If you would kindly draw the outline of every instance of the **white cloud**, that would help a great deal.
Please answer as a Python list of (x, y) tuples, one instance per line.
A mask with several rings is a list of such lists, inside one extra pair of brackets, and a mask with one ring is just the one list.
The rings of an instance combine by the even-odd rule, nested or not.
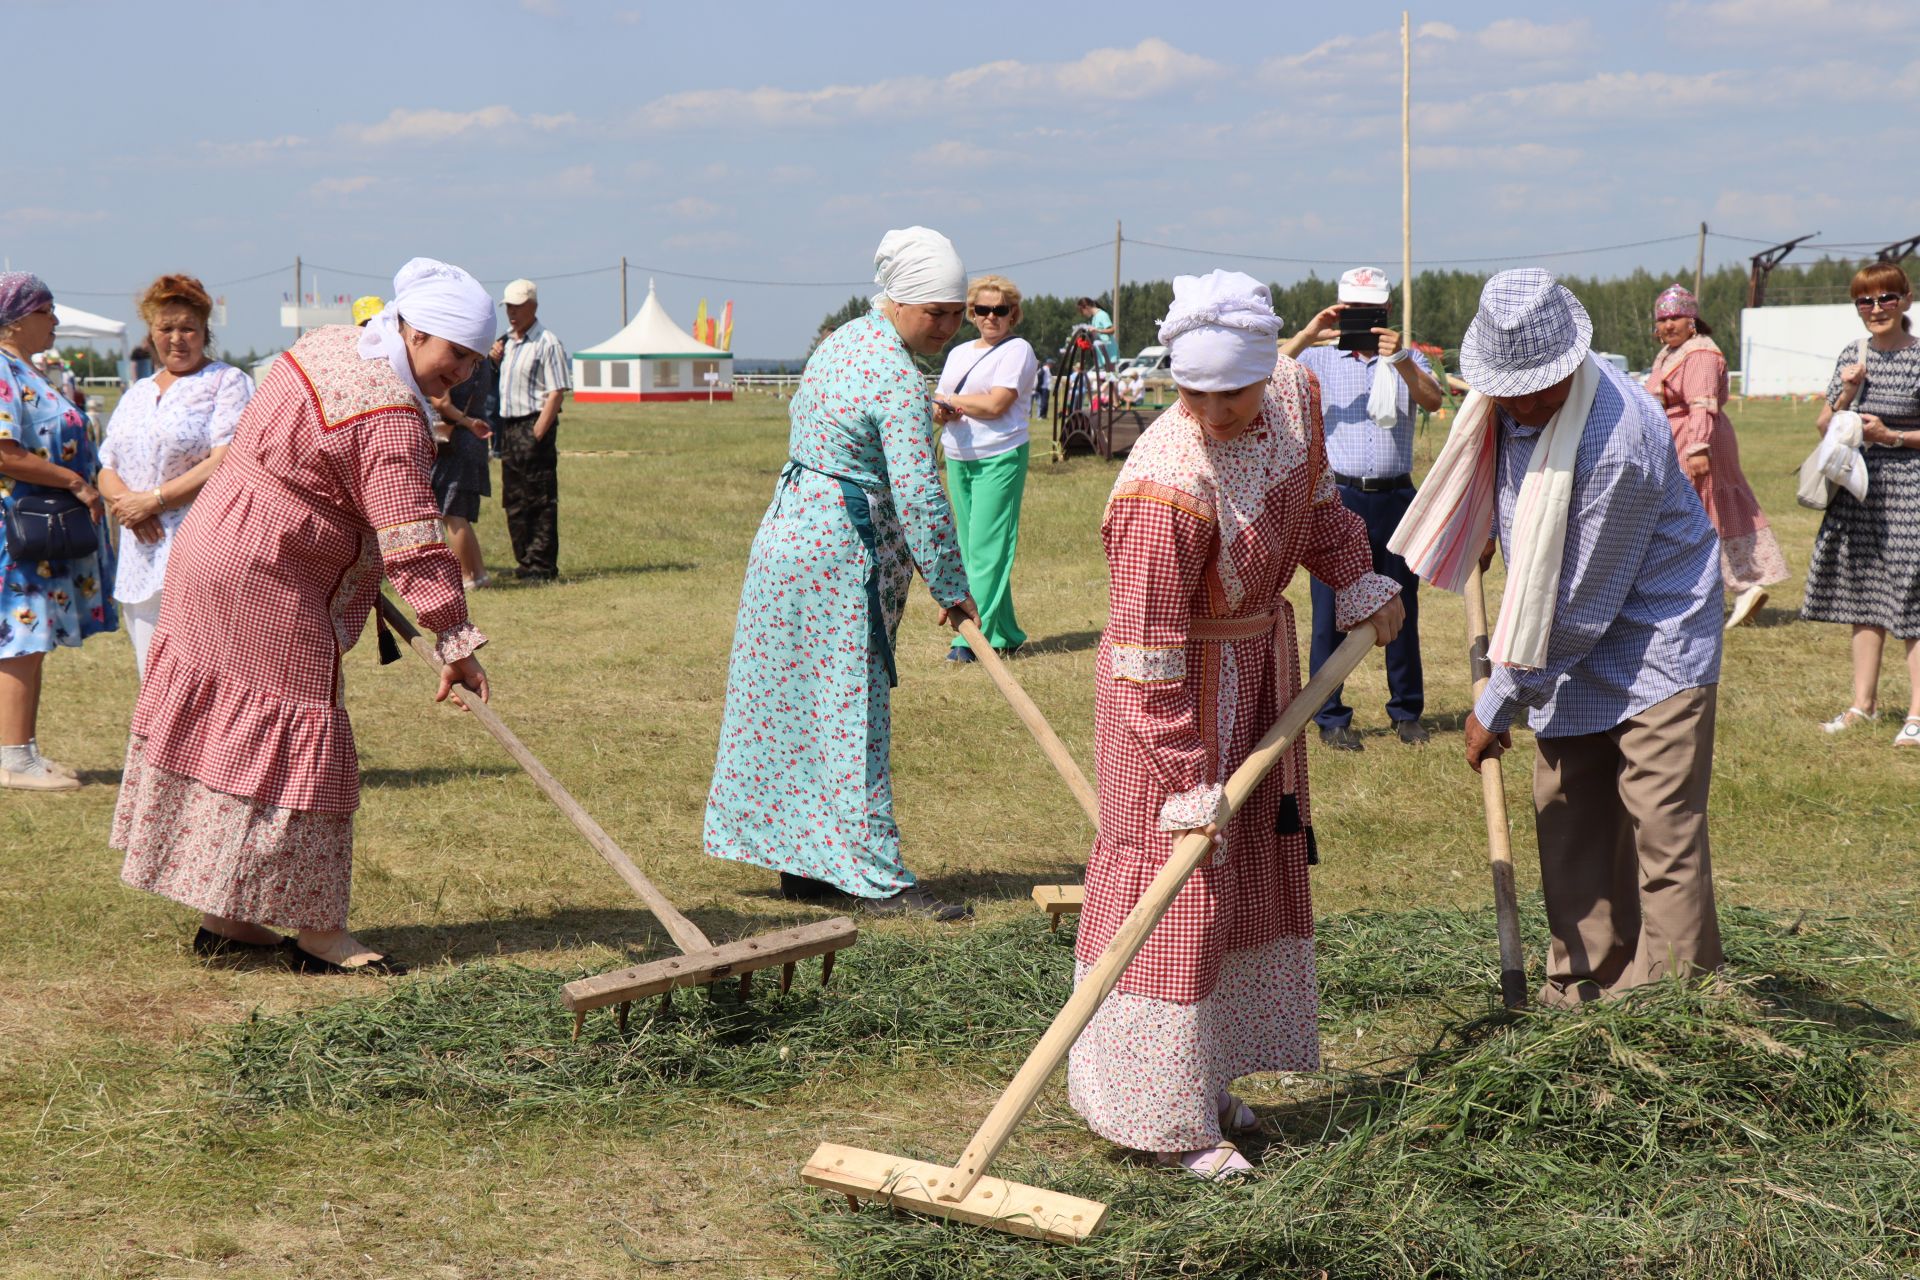
[(1452, 170), (1470, 172), (1555, 172), (1572, 168), (1584, 158), (1584, 153), (1578, 148), (1545, 145), (1536, 143), (1519, 143), (1507, 146), (1483, 146), (1421, 145), (1415, 147), (1412, 158), (1415, 170)]
[(341, 196), (354, 194), (365, 190), (373, 186), (376, 180), (373, 176), (362, 174), (345, 177), (328, 177), (315, 182), (310, 189), (315, 196)]
[(721, 229), (706, 229), (698, 231), (680, 233), (665, 237), (660, 243), (667, 249), (697, 251), (733, 250), (742, 247), (748, 242), (737, 233)]
[(1797, 33), (1844, 32), (1848, 37), (1904, 31), (1920, 35), (1910, 0), (1677, 0), (1667, 6), (1669, 18), (1696, 23), (1702, 34), (1741, 37), (1758, 35), (1773, 41)]
[(262, 161), (275, 154), (289, 151), (306, 146), (308, 140), (302, 136), (287, 134), (272, 138), (240, 142), (214, 142), (202, 141), (197, 144), (202, 153), (219, 162), (251, 164)]
[(1137, 101), (1220, 76), (1224, 71), (1218, 64), (1153, 37), (1129, 49), (1096, 49), (1071, 62), (1034, 64), (1002, 59), (939, 77), (907, 76), (860, 85), (831, 85), (802, 91), (766, 86), (750, 89), (695, 90), (667, 95), (646, 104), (638, 112), (637, 123), (648, 129), (671, 130), (744, 123), (767, 126), (821, 123), (846, 118), (864, 118), (914, 109), (956, 109), (965, 104), (994, 109), (1010, 109), (1066, 100), (1107, 103)]
[(982, 170), (1000, 168), (1022, 162), (1022, 158), (1009, 151), (985, 148), (969, 142), (946, 139), (913, 154), (912, 161), (918, 167), (937, 170)]
[(719, 215), (722, 211), (719, 205), (700, 197), (692, 196), (684, 196), (667, 205), (666, 209), (672, 216), (687, 221), (702, 221)]
[(37, 228), (54, 228), (101, 223), (107, 219), (107, 213), (95, 210), (83, 211), (60, 209), (43, 206), (21, 206), (0, 211), (0, 227), (10, 231), (24, 231)]
[(1578, 81), (1561, 81), (1496, 90), (1457, 100), (1426, 105), (1417, 110), (1419, 132), (1427, 136), (1494, 132), (1507, 135), (1547, 123), (1615, 125), (1653, 118), (1667, 120), (1678, 114), (1722, 111), (1749, 103), (1760, 89), (1746, 72), (1706, 71), (1686, 74), (1629, 71), (1603, 72)]
[[(1416, 99), (1426, 85), (1458, 86), (1484, 81), (1492, 74), (1509, 83), (1567, 67), (1592, 46), (1592, 34), (1585, 18), (1547, 25), (1520, 18), (1497, 19), (1478, 31), (1466, 31), (1445, 22), (1426, 22), (1413, 28), (1411, 57)], [(1258, 67), (1260, 78), (1290, 91), (1339, 93), (1352, 103), (1364, 103), (1371, 93), (1383, 110), (1390, 104), (1381, 94), (1383, 86), (1398, 87), (1403, 57), (1398, 26), (1360, 35), (1339, 35), (1303, 53), (1268, 58)]]
[(524, 117), (509, 107), (497, 104), (466, 112), (432, 109), (411, 110), (396, 107), (382, 122), (368, 126), (350, 126), (347, 131), (354, 140), (371, 145), (435, 142), (477, 132), (494, 132), (522, 126), (541, 131), (550, 131), (574, 124), (577, 119), (570, 113), (551, 115), (536, 114)]

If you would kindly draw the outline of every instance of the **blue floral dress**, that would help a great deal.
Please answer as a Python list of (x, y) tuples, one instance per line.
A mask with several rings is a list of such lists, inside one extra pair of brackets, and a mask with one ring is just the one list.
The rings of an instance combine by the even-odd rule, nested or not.
[(812, 355), (791, 406), (789, 457), (752, 547), (736, 626), (716, 769), (705, 814), (704, 845), (709, 854), (831, 883), (856, 896), (882, 898), (914, 885), (915, 877), (901, 862), (890, 780), (892, 646), (916, 565), (943, 607), (969, 594), (952, 516), (934, 464), (932, 411), (926, 384), (888, 318), (874, 311), (835, 330)]
[[(114, 574), (113, 550), (104, 526), (97, 526), (98, 554), (66, 562), (14, 563), (0, 537), (0, 660), (50, 651), (57, 645), (78, 647), (86, 637), (118, 628), (118, 613), (108, 594)], [(49, 385), (30, 365), (0, 350), (0, 441), (10, 441), (93, 482), (100, 469), (83, 415)], [(0, 475), (0, 508), (10, 507), (18, 482)]]

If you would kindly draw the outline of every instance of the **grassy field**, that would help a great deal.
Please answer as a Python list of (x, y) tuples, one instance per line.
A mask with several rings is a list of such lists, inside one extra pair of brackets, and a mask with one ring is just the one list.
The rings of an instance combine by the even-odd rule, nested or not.
[[(1920, 756), (1890, 749), (1895, 722), (1831, 740), (1817, 726), (1848, 701), (1845, 634), (1796, 621), (1797, 581), (1727, 644), (1712, 811), (1719, 887), (1746, 987), (1599, 1018), (1487, 1021), (1493, 964), (1480, 794), (1450, 731), (1416, 751), (1387, 735), (1378, 662), (1348, 685), (1367, 752), (1314, 755), (1328, 1072), (1255, 1081), (1264, 1176), (1226, 1194), (1125, 1162), (1077, 1126), (1057, 1083), (1010, 1149), (1008, 1171), (1115, 1203), (1112, 1239), (1079, 1253), (846, 1211), (798, 1185), (798, 1166), (823, 1138), (950, 1161), (1067, 988), (1068, 944), (1028, 908), (1031, 884), (1075, 877), (1091, 835), (1077, 808), (981, 672), (951, 668), (924, 594), (902, 624), (894, 770), (907, 859), (940, 891), (977, 902), (975, 926), (874, 925), (824, 994), (681, 996), (678, 1014), (618, 1041), (603, 1014), (577, 1046), (553, 992), (560, 979), (666, 953), (668, 938), (476, 724), (435, 705), (419, 663), (379, 668), (369, 641), (347, 659), (347, 684), (367, 782), (358, 828), (353, 927), (417, 969), (395, 984), (202, 965), (189, 953), (190, 913), (121, 887), (106, 839), (135, 681), (125, 639), (110, 636), (49, 660), (40, 741), (92, 784), (74, 795), (0, 798), (0, 1276), (481, 1277), (1297, 1274), (1888, 1275), (1919, 1272), (1916, 1011), (1916, 786)], [(759, 397), (729, 407), (571, 408), (562, 427), (562, 583), (477, 594), (497, 710), (709, 935), (730, 938), (822, 916), (777, 899), (765, 873), (703, 858), (698, 842), (741, 572), (785, 449), (784, 404)], [(1115, 469), (1092, 459), (1051, 466), (1038, 449), (1028, 490), (1016, 590), (1033, 645), (1015, 670), (1077, 757), (1090, 762), (1093, 649), (1105, 615), (1097, 520)], [(1796, 570), (1804, 568), (1817, 518), (1792, 503), (1792, 471), (1809, 446), (1809, 408), (1756, 403), (1737, 414), (1747, 468)], [(1422, 595), (1430, 724), (1456, 731), (1468, 705), (1459, 600)], [(1541, 945), (1524, 769), (1507, 782), (1536, 979)], [(479, 524), (492, 566), (511, 565), (497, 504)], [(1588, 1163), (1619, 1171), (1625, 1200), (1580, 1186)], [(1908, 682), (1893, 669), (1881, 697), (1902, 707)]]

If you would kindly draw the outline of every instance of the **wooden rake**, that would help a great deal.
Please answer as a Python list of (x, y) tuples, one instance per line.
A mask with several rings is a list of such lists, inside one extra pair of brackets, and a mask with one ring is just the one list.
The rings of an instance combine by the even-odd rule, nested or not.
[[(1522, 1008), (1527, 1002), (1528, 994), (1519, 929), (1514, 870), (1501, 760), (1497, 757), (1484, 758), (1479, 770), (1496, 909), (1496, 922), (1501, 968), (1500, 984), (1503, 1003), (1509, 1009)], [(1472, 695), (1476, 704), (1491, 675), (1488, 622), (1482, 569), (1476, 564), (1471, 572), (1465, 593)]]
[[(981, 665), (1031, 733), (1096, 830), (1098, 826), (1097, 794), (1033, 700), (1026, 694), (975, 623), (969, 620), (960, 623), (959, 630)], [(1034, 902), (1049, 914), (1051, 929), (1057, 929), (1061, 915), (1079, 912), (1085, 895), (1081, 885), (1040, 885), (1031, 890)]]
[[(854, 1207), (864, 1199), (1030, 1237), (1072, 1243), (1084, 1240), (1100, 1227), (1108, 1207), (1100, 1202), (984, 1176), (1071, 1048), (1160, 921), (1193, 871), (1209, 856), (1214, 842), (1196, 833), (1182, 840), (1116, 931), (1105, 951), (1082, 980), (952, 1168), (833, 1143), (820, 1144), (801, 1172), (805, 1183), (843, 1194)], [(1238, 812), (1332, 691), (1360, 664), (1377, 637), (1368, 625), (1353, 631), (1310, 681), (1225, 785), (1226, 814)]]
[[(681, 955), (571, 982), (563, 990), (563, 1004), (575, 1014), (574, 1037), (579, 1035), (589, 1010), (616, 1005), (619, 1029), (624, 1032), (633, 1000), (661, 994), (663, 1010), (670, 1005), (672, 989), (738, 977), (741, 1001), (748, 997), (754, 971), (781, 965), (780, 991), (789, 991), (798, 960), (822, 955), (822, 985), (830, 978), (837, 951), (858, 941), (857, 927), (846, 917), (761, 934), (741, 941), (716, 945), (690, 920), (682, 914), (540, 762), (486, 703), (457, 686), (453, 695), (492, 734), (605, 861), (644, 902), (681, 951)], [(379, 615), (437, 673), (443, 665), (428, 641), (383, 592), (378, 601)]]

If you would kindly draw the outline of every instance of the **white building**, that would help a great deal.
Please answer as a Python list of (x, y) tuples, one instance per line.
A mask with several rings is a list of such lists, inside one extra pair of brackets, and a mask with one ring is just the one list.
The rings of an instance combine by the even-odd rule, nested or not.
[(632, 321), (611, 338), (573, 354), (573, 399), (583, 402), (657, 402), (708, 399), (730, 401), (733, 397), (733, 359), (731, 353), (706, 345), (675, 325), (658, 301), (651, 280), (648, 295)]

